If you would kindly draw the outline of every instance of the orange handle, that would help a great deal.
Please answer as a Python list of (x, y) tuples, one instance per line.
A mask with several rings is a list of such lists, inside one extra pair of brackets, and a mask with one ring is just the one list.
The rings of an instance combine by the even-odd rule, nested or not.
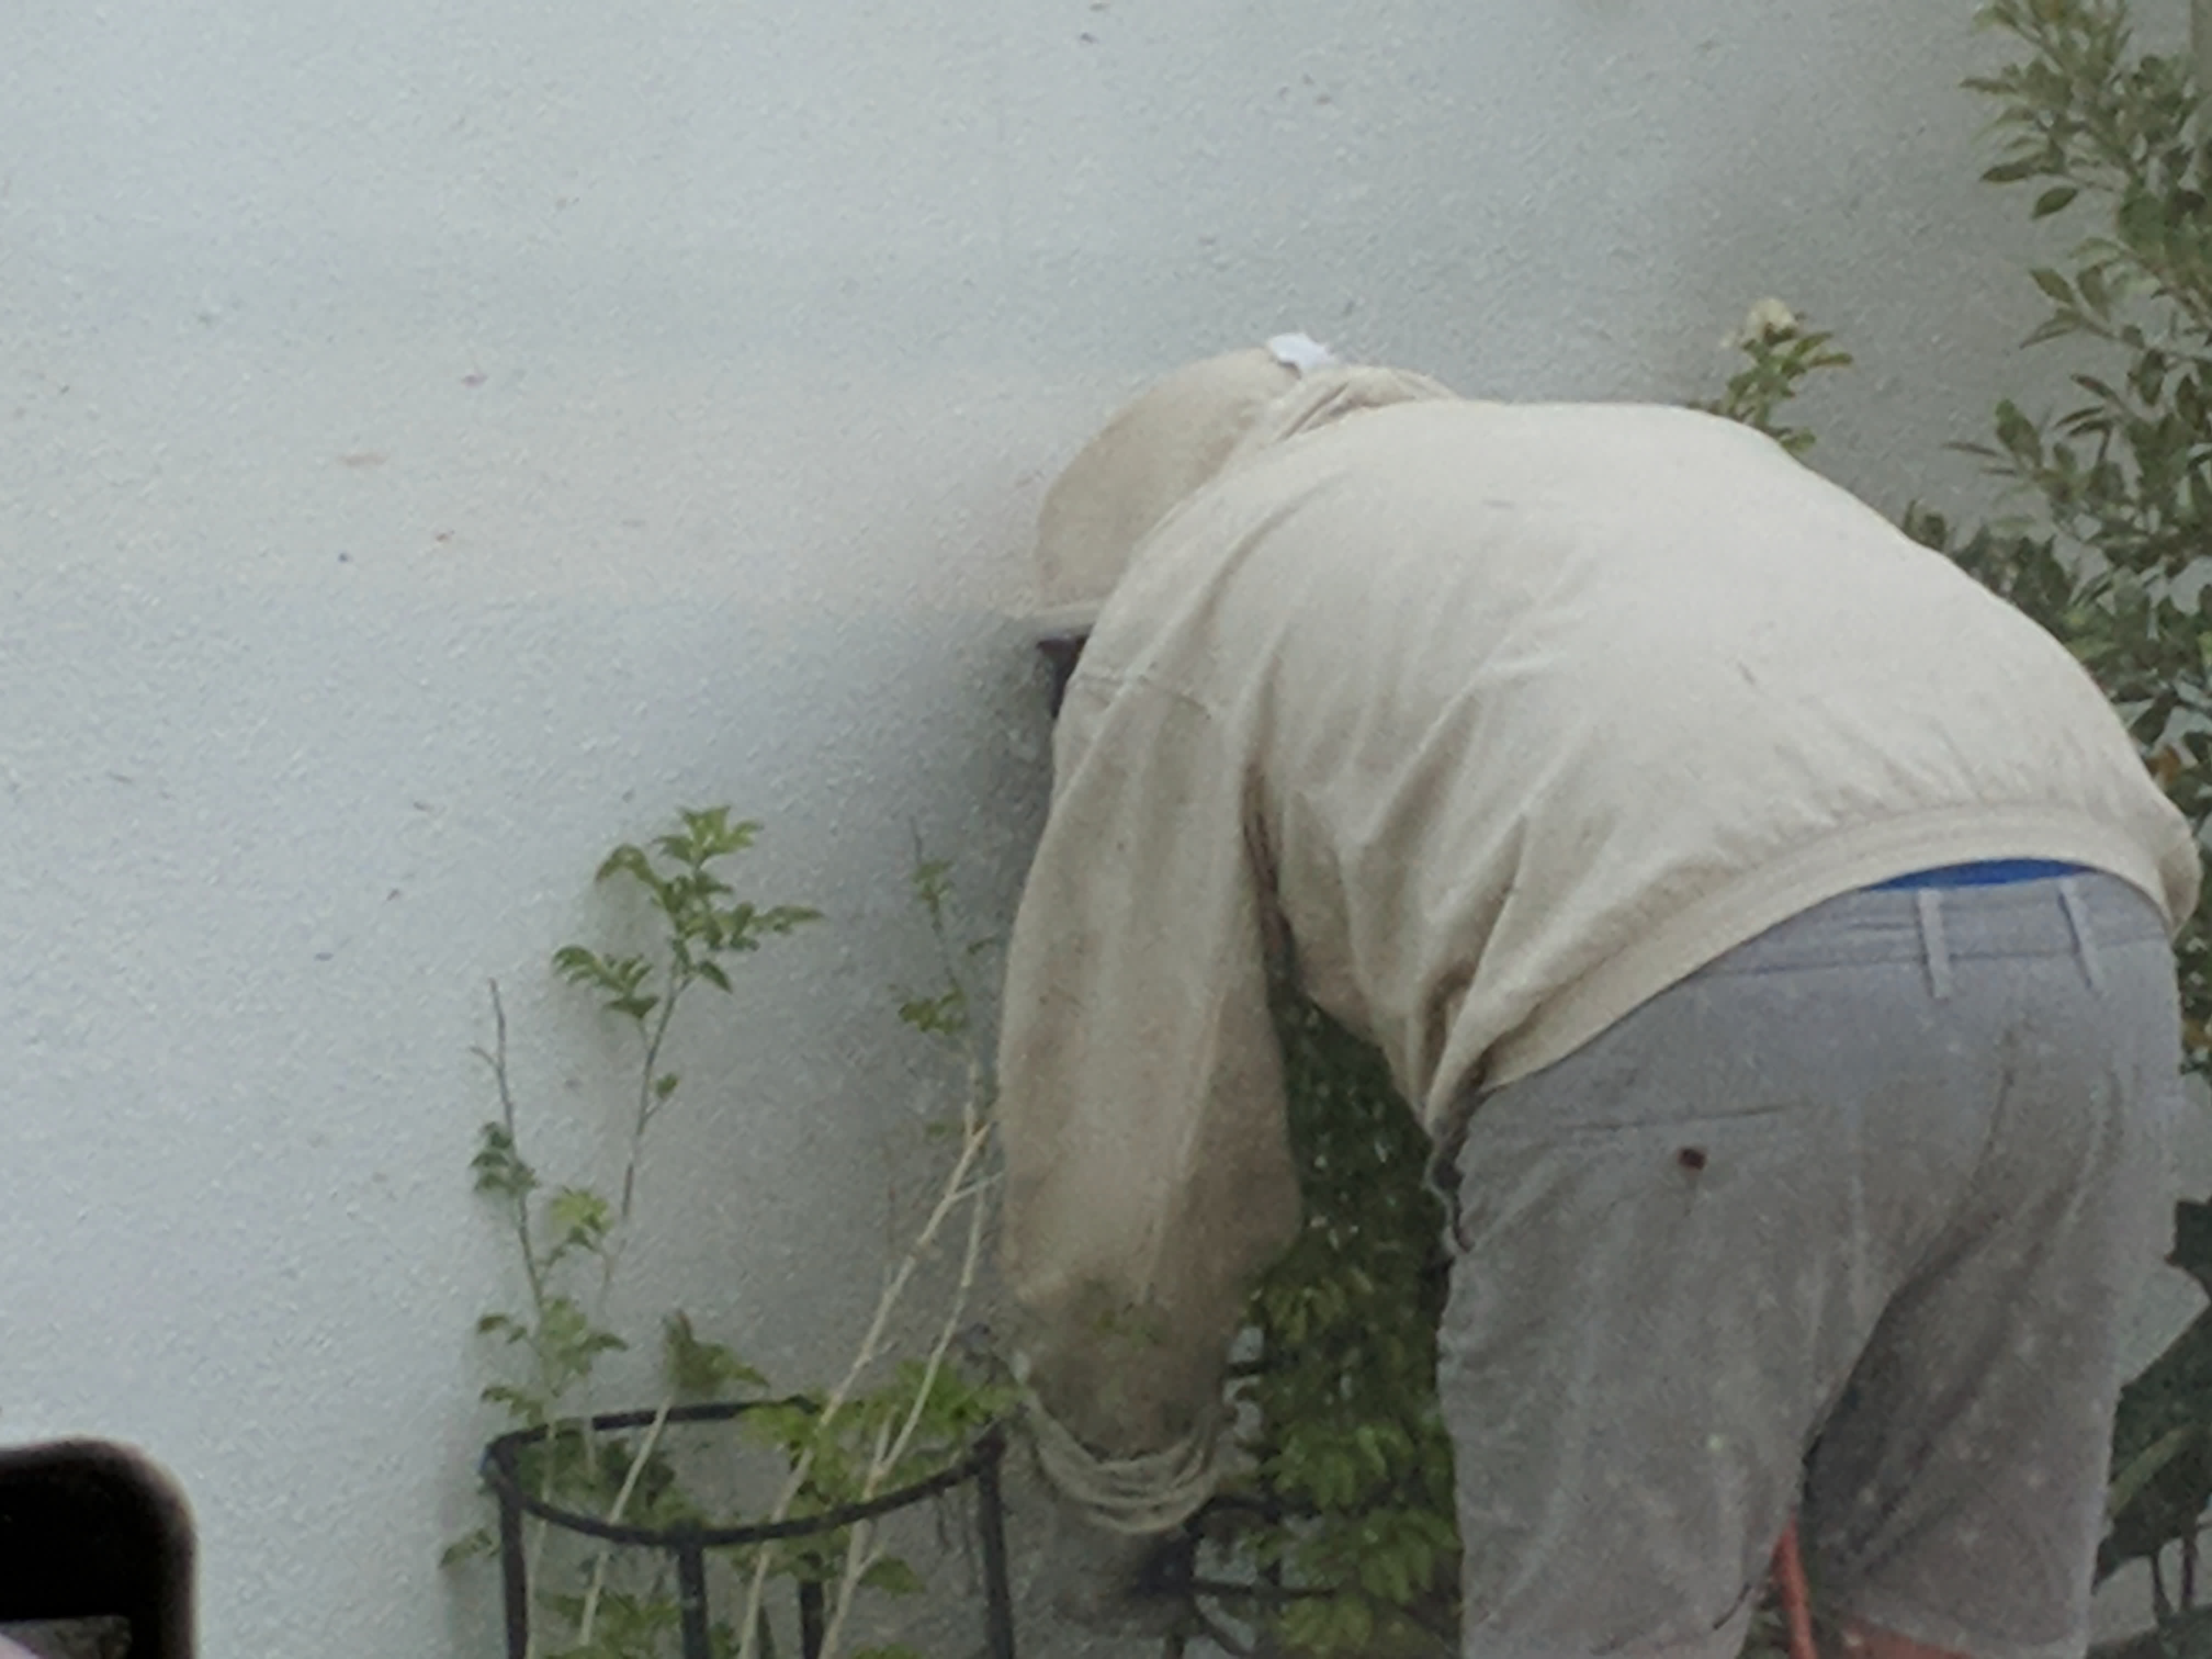
[(1793, 1516), (1774, 1552), (1773, 1571), (1778, 1584), (1788, 1630), (1790, 1659), (1819, 1659), (1813, 1638), (1808, 1588), (1802, 1561), (1796, 1522)]

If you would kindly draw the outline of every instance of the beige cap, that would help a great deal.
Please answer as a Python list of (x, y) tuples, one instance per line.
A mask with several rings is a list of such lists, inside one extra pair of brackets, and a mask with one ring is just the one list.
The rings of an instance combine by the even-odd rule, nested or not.
[(1030, 621), (1043, 637), (1088, 629), (1145, 538), (1179, 505), (1246, 453), (1358, 409), (1419, 398), (1454, 395), (1433, 380), (1397, 371), (1338, 365), (1324, 348), (1303, 335), (1286, 335), (1260, 347), (1212, 357), (1183, 368), (1160, 380), (1114, 416), (1073, 460), (1049, 489), (1040, 513), (1036, 541), (1041, 605)]

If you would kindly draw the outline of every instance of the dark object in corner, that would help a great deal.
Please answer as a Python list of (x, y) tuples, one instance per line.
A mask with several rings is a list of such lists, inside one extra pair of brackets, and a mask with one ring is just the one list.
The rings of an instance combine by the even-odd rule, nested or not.
[(189, 1509), (173, 1481), (147, 1458), (127, 1448), (100, 1441), (70, 1440), (0, 1450), (0, 1628), (31, 1626), (49, 1641), (81, 1625), (88, 1635), (118, 1622), (128, 1624), (128, 1659), (192, 1659), (194, 1650), (194, 1546)]

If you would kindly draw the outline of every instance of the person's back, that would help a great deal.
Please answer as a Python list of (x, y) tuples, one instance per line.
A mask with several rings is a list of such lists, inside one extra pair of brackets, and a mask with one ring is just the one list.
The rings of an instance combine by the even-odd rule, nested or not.
[(1087, 647), (1071, 719), (1108, 750), (1147, 696), (1176, 696), (1205, 709), (1224, 757), (1257, 778), (1256, 812), (1307, 993), (1387, 1049), (1401, 1086), (1434, 1127), (1473, 1080), (1494, 1087), (1557, 1059), (1655, 991), (1769, 926), (1838, 893), (1926, 866), (1987, 858), (2050, 858), (2112, 870), (2187, 914), (2197, 861), (2186, 827), (2152, 784), (2098, 688), (2049, 635), (1757, 433), (1693, 411), (1643, 405), (1519, 405), (1424, 398), (1319, 426), (1242, 461), (1159, 527), (1117, 587)]

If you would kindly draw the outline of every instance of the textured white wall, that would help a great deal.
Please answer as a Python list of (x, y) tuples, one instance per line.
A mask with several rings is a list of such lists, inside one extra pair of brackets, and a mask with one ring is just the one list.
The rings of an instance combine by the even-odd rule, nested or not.
[(1020, 634), (1004, 622), (1041, 486), (1103, 412), (1152, 372), (1290, 326), (1500, 396), (1705, 396), (1727, 366), (1714, 341), (1770, 291), (1845, 331), (1863, 367), (1814, 405), (1830, 467), (1881, 501), (1967, 499), (1940, 441), (1975, 433), (2033, 315), (2009, 205), (1977, 185), (1967, 8), (1800, 1), (1072, 1), (549, 6), (517, 0), (199, 0), (120, 9), (19, 0), (0, 21), (0, 1419), (121, 1435), (170, 1464), (198, 1506), (208, 1653), (489, 1654), (489, 1581), (440, 1578), (439, 1545), (472, 1517), (473, 1315), (502, 1292), (505, 1261), (464, 1168), (489, 1097), (467, 1050), (486, 1036), (485, 977), (507, 984), (526, 1101), (572, 1121), (611, 1069), (544, 958), (605, 919), (585, 877), (606, 845), (659, 828), (676, 805), (730, 799), (770, 826), (748, 866), (766, 894), (814, 899), (833, 921), (755, 963), (737, 1018), (691, 1056), (698, 1093), (665, 1141), (650, 1196), (692, 1235), (637, 1258), (641, 1304), (682, 1301), (786, 1374), (825, 1366), (875, 1285), (887, 1145), (915, 1089), (883, 985), (921, 970), (901, 892), (910, 829), (957, 855), (986, 920), (1004, 921), (1041, 801), (1044, 728)]

